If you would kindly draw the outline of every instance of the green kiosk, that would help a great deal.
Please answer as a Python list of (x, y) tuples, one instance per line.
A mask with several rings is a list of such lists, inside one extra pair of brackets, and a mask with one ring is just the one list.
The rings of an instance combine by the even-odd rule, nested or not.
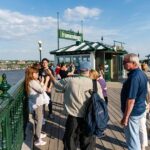
[(54, 55), (54, 61), (55, 65), (62, 62), (66, 62), (68, 63), (73, 62), (76, 66), (77, 67), (80, 61), (85, 61), (83, 60), (90, 61), (93, 69), (99, 70), (99, 66), (102, 65), (104, 69), (105, 77), (106, 80), (109, 81), (117, 81), (123, 77), (123, 74), (124, 72), (122, 63), (123, 55), (127, 53), (128, 52), (121, 47), (117, 47), (113, 45), (113, 46), (99, 42), (95, 42), (85, 41), (81, 42), (77, 41), (75, 44), (60, 48), (49, 52)]

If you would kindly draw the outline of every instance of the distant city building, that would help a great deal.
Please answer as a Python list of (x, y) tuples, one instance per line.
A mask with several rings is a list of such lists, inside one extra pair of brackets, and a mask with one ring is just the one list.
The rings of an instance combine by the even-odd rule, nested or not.
[(0, 70), (11, 70), (20, 69), (24, 69), (28, 66), (38, 61), (30, 60), (1, 60), (0, 63)]

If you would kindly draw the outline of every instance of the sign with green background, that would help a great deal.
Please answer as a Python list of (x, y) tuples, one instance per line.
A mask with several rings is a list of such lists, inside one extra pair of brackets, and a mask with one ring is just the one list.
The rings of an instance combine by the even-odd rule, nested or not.
[(70, 31), (68, 30), (59, 29), (58, 32), (58, 38), (66, 39), (70, 40), (83, 41), (83, 34), (78, 32), (75, 32), (71, 30)]

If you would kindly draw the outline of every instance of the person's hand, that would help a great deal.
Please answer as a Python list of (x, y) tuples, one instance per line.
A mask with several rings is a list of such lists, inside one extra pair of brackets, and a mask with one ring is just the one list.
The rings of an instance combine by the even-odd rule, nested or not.
[(124, 117), (123, 118), (120, 123), (122, 126), (127, 126), (128, 124), (128, 118)]

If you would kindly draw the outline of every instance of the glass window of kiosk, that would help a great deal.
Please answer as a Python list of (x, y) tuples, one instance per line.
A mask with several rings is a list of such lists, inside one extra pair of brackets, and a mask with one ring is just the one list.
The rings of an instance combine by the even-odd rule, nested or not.
[(58, 60), (59, 64), (60, 63), (64, 62), (64, 57), (59, 57)]
[(70, 63), (71, 62), (71, 58), (69, 57), (65, 57), (65, 61), (66, 63)]
[(90, 57), (88, 56), (82, 56), (82, 61), (90, 61)]

